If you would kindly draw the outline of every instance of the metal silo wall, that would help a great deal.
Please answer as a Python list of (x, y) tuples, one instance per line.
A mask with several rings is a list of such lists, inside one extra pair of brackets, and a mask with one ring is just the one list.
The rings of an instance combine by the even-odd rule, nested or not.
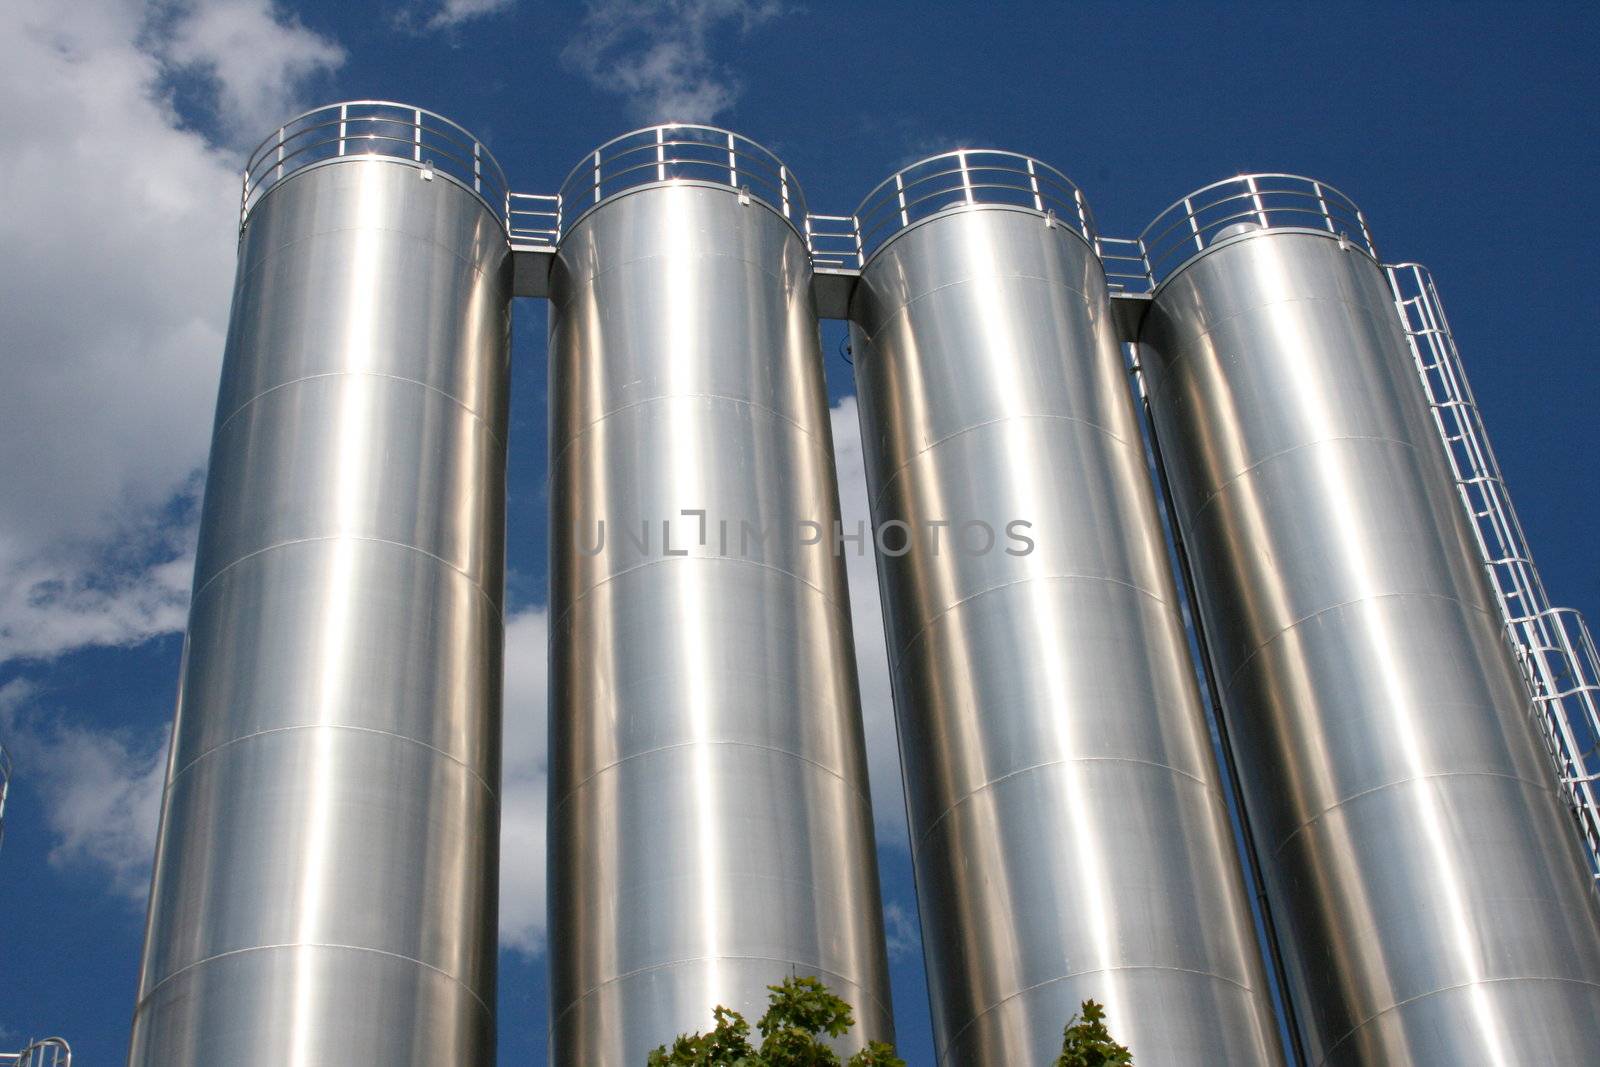
[[(1197, 686), (1101, 264), (1082, 236), (1034, 211), (980, 205), (937, 215), (894, 236), (866, 265), (852, 307), (855, 363), (874, 524), (908, 523), (915, 539), (901, 556), (899, 532), (885, 532), (879, 564), (937, 1048), (943, 1064), (1043, 1064), (1060, 1052), (1062, 1028), (1086, 998), (1108, 1005), (1110, 1028), (1143, 1065), (1281, 1063), (1272, 1010)], [(979, 520), (995, 529), (998, 543), (986, 554), (976, 526), (959, 545), (963, 524)], [(1011, 520), (1027, 521), (1033, 552), (1005, 536)], [(950, 522), (935, 550), (928, 523)]]
[(504, 486), (510, 262), (502, 221), (467, 189), (403, 163), (350, 159), (306, 169), (274, 186), (254, 208), (242, 244), (203, 511), (188, 638), (159, 839), (130, 1063), (137, 1066), (306, 1063), (477, 1064), (494, 1062)]
[(1236, 749), (1239, 769), (1309, 1054), (1317, 1064), (1535, 1064), (1600, 1062), (1600, 922), (1568, 815), (1562, 808), (1512, 659), (1382, 274), (1361, 250), (1330, 234), (1269, 231), (1222, 240), (1163, 282), (1143, 327), (1141, 360)]
[(838, 499), (809, 258), (800, 237), (778, 213), (728, 187), (684, 183), (628, 191), (595, 207), (565, 233), (551, 279), (551, 480), (552, 546), (550, 870), (553, 1064), (641, 1063), (647, 1051), (684, 1031), (709, 1029), (717, 1003), (759, 1018), (770, 985), (792, 974), (819, 976), (854, 1006), (859, 1025), (848, 1040), (892, 1037), (884, 938), (843, 560), (799, 527), (808, 520), (832, 530)]

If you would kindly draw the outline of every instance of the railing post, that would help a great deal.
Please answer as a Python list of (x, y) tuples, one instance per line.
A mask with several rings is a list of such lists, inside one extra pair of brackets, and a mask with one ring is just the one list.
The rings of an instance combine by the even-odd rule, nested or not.
[(1313, 180), (1312, 184), (1326, 227), (1330, 233), (1336, 233), (1336, 227), (1322, 187), (1320, 182)]
[(737, 189), (739, 184), (736, 152), (735, 147), (735, 135), (729, 131), (726, 136), (727, 152), (730, 175), (730, 185)]
[(909, 217), (903, 179), (903, 172), (896, 172), (894, 178), (897, 191), (898, 204), (902, 227), (909, 225)]
[(598, 148), (594, 153), (593, 175), (594, 195), (594, 203), (599, 204), (601, 197), (601, 153)]
[(346, 154), (347, 122), (348, 118), (348, 103), (341, 103), (337, 154), (341, 157)]
[(419, 164), (422, 160), (422, 111), (414, 108), (413, 155), (413, 160)]
[(1264, 228), (1269, 228), (1269, 222), (1265, 207), (1258, 190), (1255, 175), (1246, 176), (1246, 184), (1260, 224)]
[(969, 205), (974, 203), (972, 186), (967, 161), (967, 154), (965, 150), (959, 150), (957, 154), (965, 201)]
[(276, 158), (276, 165), (274, 178), (275, 182), (282, 179), (283, 173), (283, 164), (285, 156), (285, 127), (280, 126), (277, 131)]
[(666, 181), (664, 134), (664, 127), (658, 126), (655, 131), (657, 170), (657, 181)]
[(1043, 201), (1035, 167), (1035, 161), (1029, 156), (1026, 160), (1026, 166), (1035, 210), (1044, 211)]

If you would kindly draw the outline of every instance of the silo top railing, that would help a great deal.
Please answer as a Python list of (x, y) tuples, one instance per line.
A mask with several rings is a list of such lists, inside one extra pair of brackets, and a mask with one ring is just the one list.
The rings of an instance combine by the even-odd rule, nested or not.
[(1291, 228), (1323, 231), (1340, 237), (1377, 260), (1378, 255), (1362, 212), (1349, 198), (1332, 187), (1313, 179), (1287, 174), (1250, 174), (1215, 182), (1180, 199), (1158, 215), (1139, 237), (1146, 257), (1148, 286), (1152, 289), (1190, 259), (1218, 241), (1252, 229)]
[(72, 1053), (69, 1045), (63, 1038), (51, 1037), (29, 1042), (27, 1046), (18, 1052), (10, 1053), (0, 1053), (0, 1067), (72, 1067)]
[(679, 180), (697, 181), (729, 186), (759, 200), (780, 213), (804, 236), (807, 211), (804, 195), (792, 172), (776, 155), (753, 140), (727, 130), (698, 124), (665, 124), (636, 130), (610, 140), (593, 150), (565, 179), (556, 197), (560, 213), (555, 230), (564, 236), (581, 215), (607, 199), (643, 186)]
[(1094, 244), (1096, 233), (1090, 211), (1079, 188), (1058, 170), (1024, 154), (992, 149), (960, 149), (925, 158), (897, 172), (869, 192), (855, 212), (862, 259), (868, 258), (899, 231), (945, 210), (977, 204), (1009, 205), (1032, 209), (1065, 224)]
[(287, 177), (314, 165), (343, 158), (377, 156), (401, 161), (446, 176), (475, 192), (506, 225), (510, 210), (508, 181), (499, 165), (482, 142), (458, 124), (435, 113), (409, 105), (386, 101), (360, 100), (312, 109), (283, 123), (256, 148), (245, 166), (240, 213), (241, 229), (247, 222), (252, 209), (270, 189)]

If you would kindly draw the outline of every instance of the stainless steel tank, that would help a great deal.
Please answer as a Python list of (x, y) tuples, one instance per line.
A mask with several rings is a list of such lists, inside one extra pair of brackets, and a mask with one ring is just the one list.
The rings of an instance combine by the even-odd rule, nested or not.
[(1145, 234), (1158, 284), (1139, 344), (1153, 414), (1190, 560), (1305, 1043), (1313, 1064), (1525, 1065), (1600, 1063), (1600, 923), (1572, 824), (1561, 803), (1416, 374), (1360, 213), (1326, 185), (1286, 176), (1246, 176), (1194, 193), (1158, 219)]
[(1108, 1005), (1110, 1028), (1142, 1065), (1280, 1063), (1274, 1018), (1146, 462), (1143, 441), (1087, 213), (1068, 180), (1030, 158), (995, 152), (958, 152), (921, 162), (885, 182), (857, 211), (870, 255), (852, 303), (853, 349), (908, 808), (938, 1058), (941, 1064), (1049, 1064), (1060, 1050), (1063, 1026), (1087, 998)]
[(487, 153), (446, 120), (413, 110), (349, 104), (297, 119), (254, 160), (216, 420), (130, 1055), (131, 1065), (486, 1064), (495, 1061), (496, 907), (510, 256)]
[(709, 1029), (718, 1003), (759, 1018), (771, 984), (793, 974), (818, 976), (854, 1006), (859, 1025), (843, 1044), (892, 1036), (887, 970), (845, 574), (826, 537), (838, 519), (838, 497), (808, 252), (790, 219), (803, 220), (805, 207), (787, 170), (760, 147), (723, 131), (672, 125), (618, 138), (580, 165), (562, 194), (568, 219), (551, 278), (551, 774), (550, 801), (551, 1063), (580, 1065), (636, 1063), (681, 1032)]

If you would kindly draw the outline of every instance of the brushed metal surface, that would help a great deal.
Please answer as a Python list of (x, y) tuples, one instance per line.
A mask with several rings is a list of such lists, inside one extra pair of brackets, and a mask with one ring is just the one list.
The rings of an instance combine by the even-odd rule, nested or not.
[(483, 1064), (494, 1061), (504, 501), (510, 258), (501, 223), (467, 190), (398, 162), (353, 160), (292, 175), (256, 204), (243, 238), (203, 511), (190, 622), (158, 847), (130, 1061), (135, 1066), (304, 1063)]
[[(942, 1064), (1042, 1064), (1054, 1061), (1066, 1021), (1086, 998), (1108, 1005), (1111, 1029), (1143, 1065), (1280, 1063), (1273, 1014), (1201, 704), (1101, 265), (1080, 236), (1028, 210), (984, 206), (938, 215), (895, 236), (864, 268), (852, 309), (855, 363), (874, 523), (908, 522), (921, 536), (903, 556), (880, 553), (879, 562), (937, 1049)], [(1005, 537), (1012, 520), (1031, 522), (1032, 552)], [(990, 523), (999, 541), (987, 554), (977, 527), (960, 540), (963, 523)], [(948, 521), (938, 548), (922, 531)]]
[(551, 794), (550, 799), (551, 1063), (579, 1065), (635, 1063), (682, 1031), (708, 1029), (717, 1003), (759, 1018), (771, 984), (791, 974), (817, 974), (854, 1005), (859, 1025), (846, 1044), (893, 1036), (884, 941), (845, 574), (827, 542), (798, 532), (806, 521), (833, 528), (838, 500), (809, 260), (800, 238), (778, 214), (728, 188), (688, 183), (643, 188), (606, 200), (567, 232), (551, 276)]
[(1600, 917), (1586, 882), (1574, 829), (1560, 803), (1463, 514), (1382, 274), (1370, 258), (1330, 236), (1267, 230), (1219, 242), (1175, 273), (1157, 293), (1143, 328), (1141, 359), (1237, 752), (1240, 773), (1309, 1053), (1314, 1064), (1498, 1065), (1600, 1062)]

